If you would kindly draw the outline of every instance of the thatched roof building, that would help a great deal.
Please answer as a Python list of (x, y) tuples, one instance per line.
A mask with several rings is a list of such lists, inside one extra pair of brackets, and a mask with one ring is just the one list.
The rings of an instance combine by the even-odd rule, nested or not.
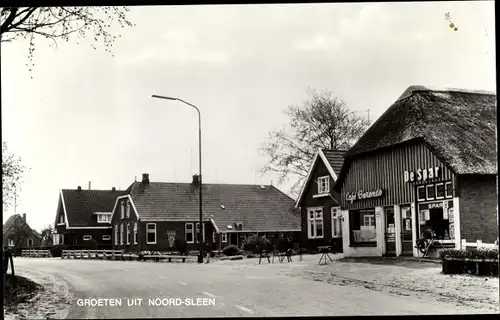
[(435, 155), (457, 174), (497, 174), (497, 141), (496, 137), (497, 119), (496, 94), (492, 92), (452, 89), (438, 90), (420, 86), (411, 86), (403, 94), (367, 131), (347, 153), (346, 158), (338, 179), (339, 184), (346, 175), (353, 157), (417, 139), (425, 142)]

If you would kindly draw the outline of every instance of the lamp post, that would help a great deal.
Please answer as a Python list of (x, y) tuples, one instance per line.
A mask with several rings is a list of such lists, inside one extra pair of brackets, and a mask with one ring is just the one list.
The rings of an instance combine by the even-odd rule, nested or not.
[(163, 99), (170, 100), (179, 101), (185, 104), (194, 108), (198, 112), (199, 124), (199, 216), (200, 232), (199, 247), (199, 251), (198, 262), (203, 263), (204, 252), (203, 243), (202, 239), (203, 239), (203, 228), (202, 205), (202, 173), (201, 150), (201, 114), (198, 108), (194, 105), (183, 100), (179, 98), (169, 97), (166, 96), (152, 95), (153, 98)]

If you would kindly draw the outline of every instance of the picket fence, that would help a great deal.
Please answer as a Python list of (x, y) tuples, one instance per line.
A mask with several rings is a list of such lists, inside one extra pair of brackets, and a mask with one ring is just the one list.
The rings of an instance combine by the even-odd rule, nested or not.
[(482, 240), (478, 240), (475, 242), (467, 242), (467, 240), (466, 239), (462, 239), (461, 242), (461, 248), (465, 250), (466, 249), (472, 247), (472, 248), (483, 249), (498, 249), (499, 247), (498, 242), (496, 243), (491, 244), (487, 243), (483, 243)]
[(30, 250), (24, 249), (26, 250), (22, 250), (21, 256), (24, 257), (50, 257), (52, 256), (50, 250)]
[(107, 259), (105, 258), (118, 259), (136, 258), (139, 256), (132, 254), (126, 254), (121, 250), (87, 250), (81, 249), (83, 250), (63, 250), (61, 256), (62, 259)]

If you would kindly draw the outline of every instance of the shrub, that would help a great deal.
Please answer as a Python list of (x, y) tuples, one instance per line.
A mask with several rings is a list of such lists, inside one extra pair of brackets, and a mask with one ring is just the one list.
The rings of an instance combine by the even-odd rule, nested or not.
[(439, 255), (442, 260), (447, 257), (457, 259), (482, 259), (480, 260), (486, 259), (499, 260), (499, 253), (498, 249), (477, 249), (465, 250), (451, 249), (448, 249), (440, 251)]
[(246, 250), (250, 250), (252, 253), (257, 254), (259, 253), (259, 249), (262, 250), (269, 250), (272, 246), (271, 241), (266, 238), (260, 237), (256, 235), (251, 236), (247, 238), (246, 246)]
[(180, 238), (176, 238), (174, 244), (175, 249), (179, 252), (180, 255), (187, 255), (188, 253), (188, 248), (187, 243), (184, 239)]
[(240, 251), (236, 245), (229, 245), (223, 248), (223, 254), (227, 256), (234, 256), (239, 254), (240, 252)]
[(56, 245), (50, 248), (50, 251), (53, 257), (61, 257), (62, 255), (62, 251), (66, 249), (68, 247), (64, 244), (58, 244), (60, 245)]
[(97, 241), (94, 239), (90, 239), (92, 240), (85, 240), (83, 243), (84, 248), (90, 250), (96, 250), (98, 247)]

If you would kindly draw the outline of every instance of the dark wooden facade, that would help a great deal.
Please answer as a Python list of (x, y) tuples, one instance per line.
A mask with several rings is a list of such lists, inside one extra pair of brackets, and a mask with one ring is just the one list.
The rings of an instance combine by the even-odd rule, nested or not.
[[(329, 172), (326, 166), (320, 157), (317, 157), (317, 161), (312, 170), (310, 179), (307, 186), (305, 186), (304, 194), (302, 202), (298, 204), (301, 211), (301, 246), (304, 248), (315, 249), (319, 246), (332, 245), (335, 247), (335, 251), (340, 252), (342, 251), (342, 237), (332, 239), (332, 230), (331, 207), (339, 207), (339, 205), (334, 199), (338, 199), (340, 195), (333, 190), (334, 181)], [(308, 218), (307, 209), (314, 207), (323, 207), (323, 238), (315, 239), (308, 239)], [(330, 182), (330, 196), (314, 197), (318, 194), (317, 177), (329, 176)]]
[[(415, 186), (429, 182), (452, 181), (455, 186), (455, 178), (453, 172), (443, 164), (443, 162), (434, 155), (427, 145), (423, 143), (412, 142), (395, 146), (384, 150), (358, 157), (351, 164), (349, 170), (345, 178), (341, 191), (341, 204), (344, 209), (361, 209), (402, 204), (407, 204), (415, 202)], [(414, 172), (420, 169), (435, 168), (440, 167), (440, 174), (438, 178), (430, 179), (423, 181), (406, 182), (404, 177), (405, 171), (410, 171)], [(381, 197), (357, 200), (352, 202), (346, 200), (346, 193), (357, 193), (361, 190), (366, 191), (372, 191), (382, 189), (383, 193)]]

